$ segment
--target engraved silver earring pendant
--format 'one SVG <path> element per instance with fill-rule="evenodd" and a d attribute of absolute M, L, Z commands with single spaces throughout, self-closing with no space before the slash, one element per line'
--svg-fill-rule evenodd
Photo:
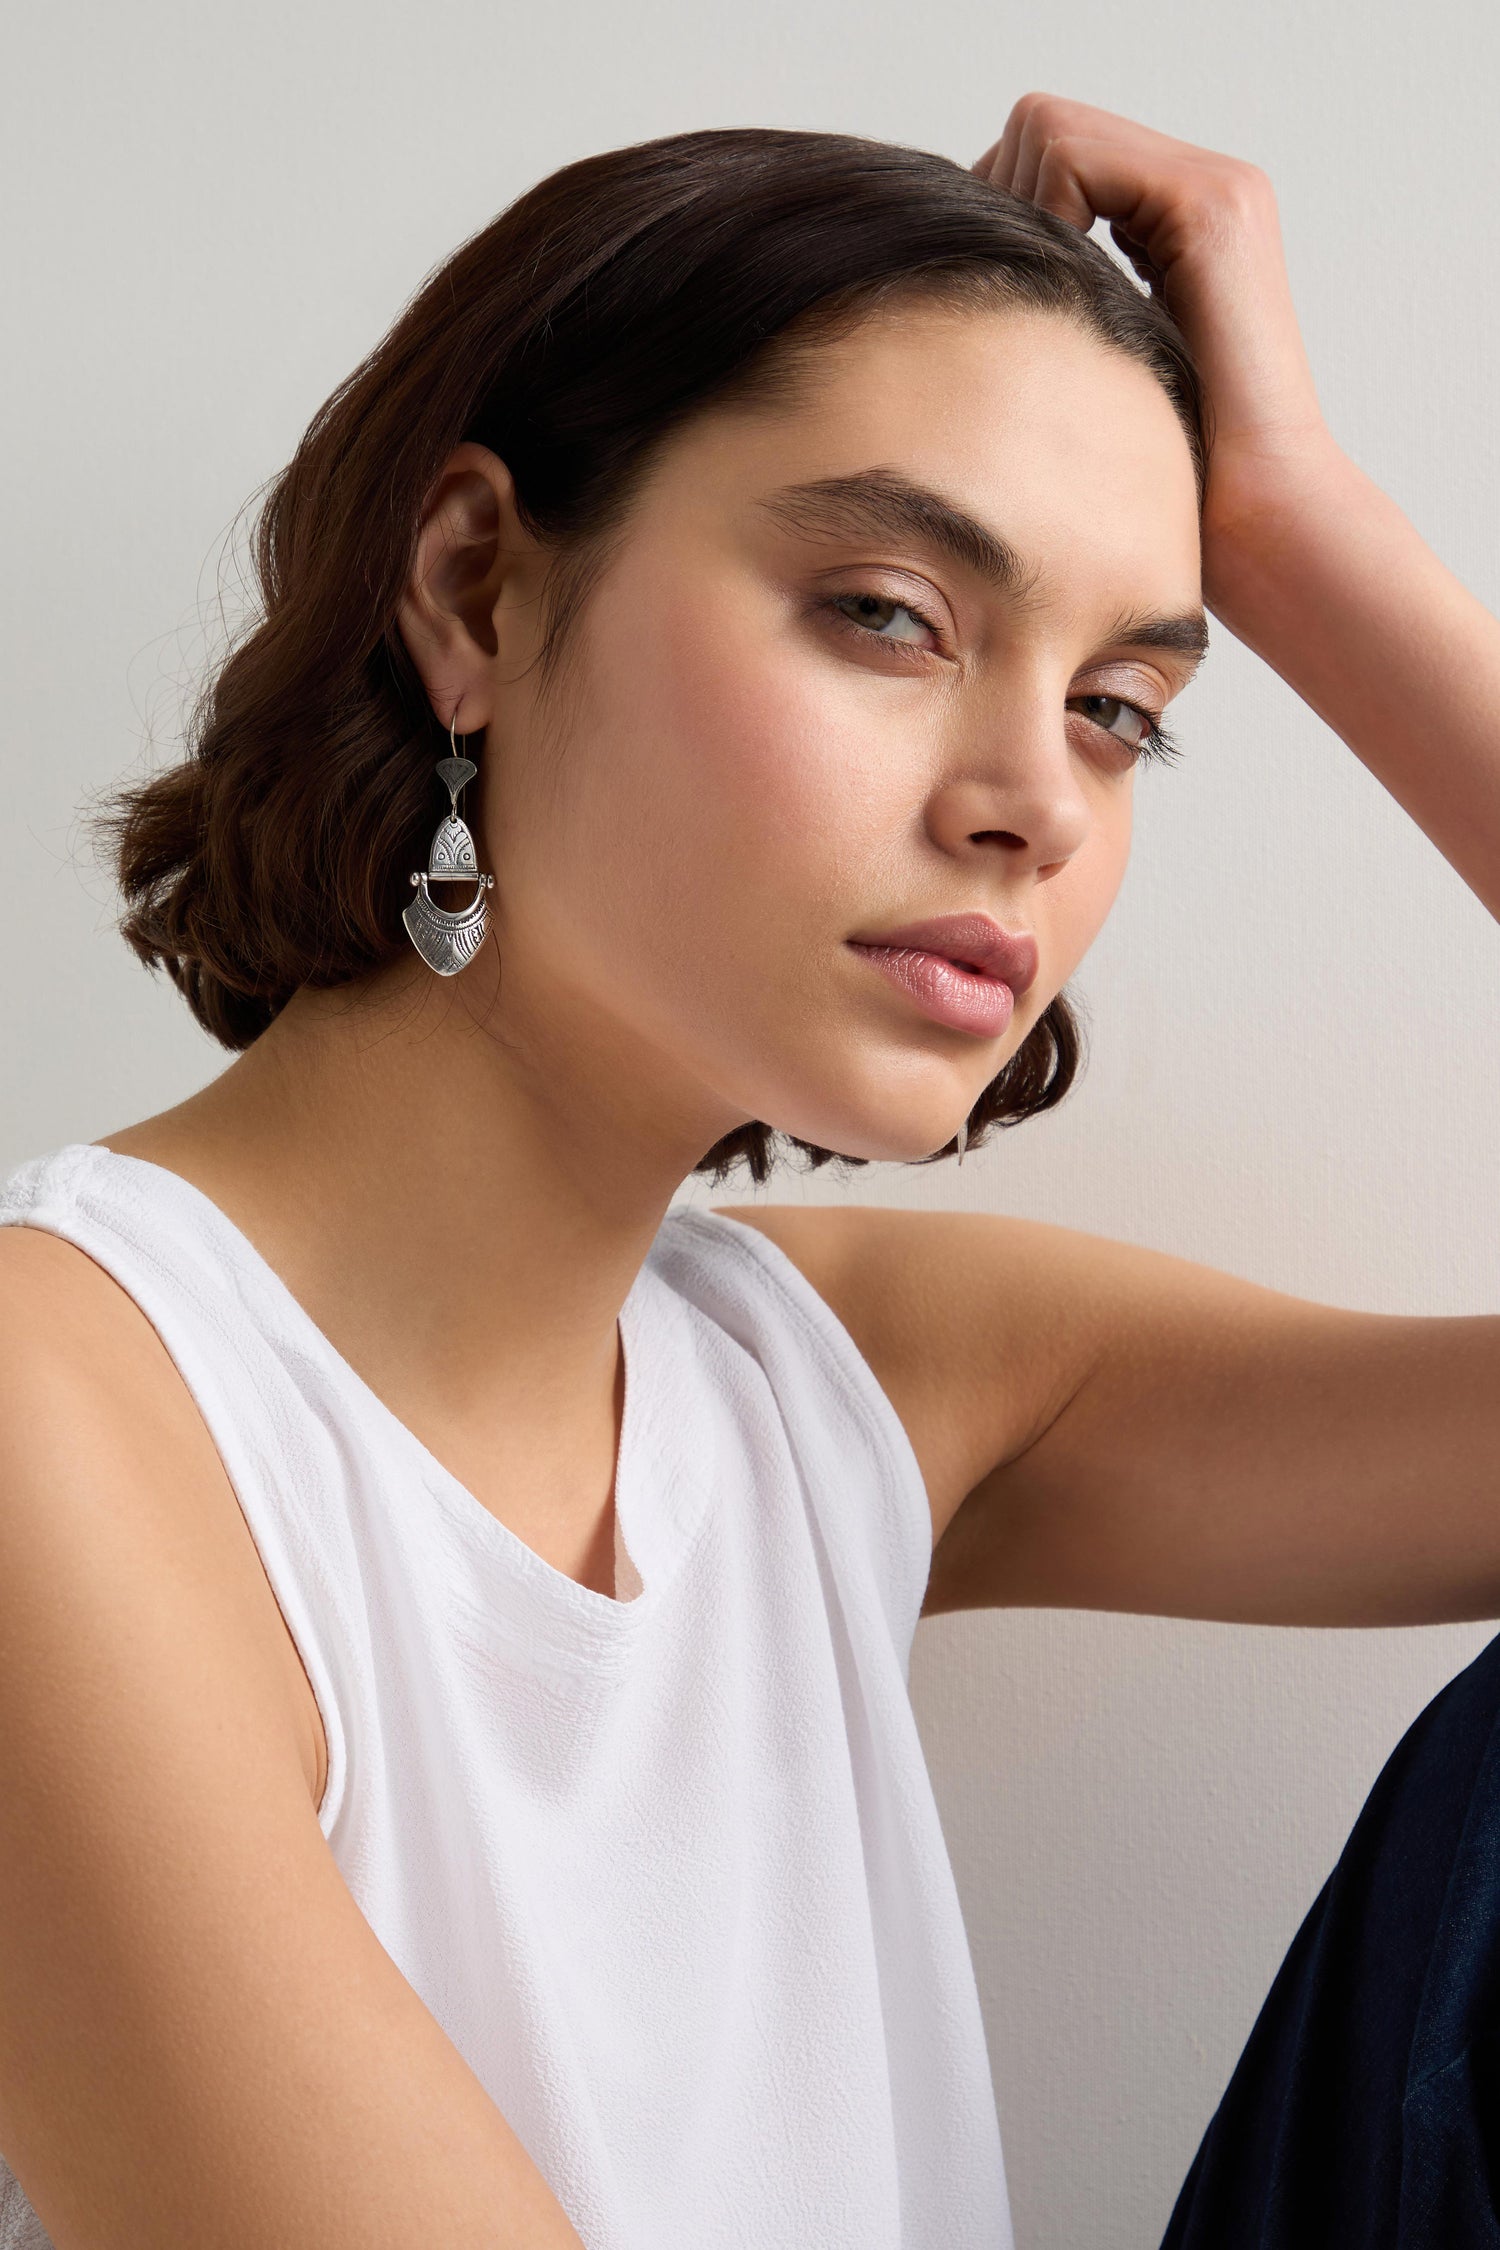
<path fill-rule="evenodd" d="M 477 773 L 477 765 L 457 749 L 456 708 L 450 726 L 450 754 L 437 763 L 437 775 L 449 792 L 450 807 L 433 834 L 427 869 L 409 877 L 417 894 L 403 912 L 403 922 L 417 950 L 429 968 L 442 977 L 457 974 L 474 958 L 484 941 L 488 924 L 487 892 L 494 886 L 494 875 L 479 872 L 473 836 L 458 810 L 459 793 Z M 458 882 L 477 886 L 471 903 L 454 911 L 436 904 L 431 894 L 431 884 Z"/>
<path fill-rule="evenodd" d="M 957 1159 L 961 1167 L 967 1143 L 968 1119 L 964 1118 L 958 1127 L 956 1137 Z"/>

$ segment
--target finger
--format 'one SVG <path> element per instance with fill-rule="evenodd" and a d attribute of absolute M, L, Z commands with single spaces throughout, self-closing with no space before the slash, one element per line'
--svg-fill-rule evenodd
<path fill-rule="evenodd" d="M 1154 248 L 1153 233 L 1163 205 L 1171 200 L 1172 182 L 1149 156 L 1111 140 L 1089 139 L 1071 135 L 1052 140 L 1041 156 L 1033 189 L 1033 201 L 1078 225 L 1089 225 L 1100 216 L 1120 225 L 1132 241 L 1150 256 Z"/>
<path fill-rule="evenodd" d="M 1019 131 L 1014 108 L 1000 139 L 993 143 L 976 165 L 974 169 L 993 184 L 1007 190 L 1011 190 Z"/>
<path fill-rule="evenodd" d="M 1110 222 L 1109 232 L 1116 247 L 1127 260 L 1139 278 L 1156 294 L 1161 294 L 1165 278 L 1163 272 L 1150 258 L 1145 248 L 1115 222 Z"/>
<path fill-rule="evenodd" d="M 1036 201 L 1040 173 L 1049 147 L 1057 136 L 1060 104 L 1050 97 L 1041 97 L 1030 106 L 1020 122 L 1012 181 L 1012 192 L 1027 200 Z"/>
<path fill-rule="evenodd" d="M 1042 200 L 1041 183 L 1043 171 L 1055 146 L 1075 142 L 1086 133 L 1090 123 L 1106 114 L 1048 95 L 1027 96 L 1019 126 L 1017 156 L 1013 171 L 1012 192 L 1037 203 Z"/>
<path fill-rule="evenodd" d="M 1054 144 L 1043 151 L 1030 197 L 1036 205 L 1086 232 L 1091 228 L 1097 215 L 1078 175 L 1069 160 L 1064 144 Z"/>
<path fill-rule="evenodd" d="M 1028 119 L 1054 99 L 1044 94 L 1027 93 L 1013 104 L 1000 137 L 975 167 L 995 184 L 1013 192 L 1015 171 Z"/>
<path fill-rule="evenodd" d="M 1024 200 L 1032 200 L 1039 168 L 1045 148 L 1045 143 L 1034 123 L 1030 125 L 1023 124 L 1017 138 L 1017 145 L 1008 183 L 1011 192 Z"/>

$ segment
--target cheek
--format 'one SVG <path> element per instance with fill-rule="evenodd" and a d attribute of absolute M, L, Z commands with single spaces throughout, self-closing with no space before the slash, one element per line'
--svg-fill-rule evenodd
<path fill-rule="evenodd" d="M 721 924 L 734 921 L 736 901 L 751 901 L 765 939 L 793 918 L 805 936 L 808 914 L 867 860 L 865 842 L 889 822 L 896 793 L 911 795 L 910 742 L 902 766 L 892 745 L 884 758 L 857 692 L 817 650 L 811 629 L 768 609 L 765 594 L 726 598 L 721 584 L 710 598 L 685 591 L 652 607 L 655 629 L 646 645 L 632 647 L 613 615 L 602 621 L 595 676 L 608 682 L 610 783 L 601 807 L 601 835 L 634 831 L 669 889 L 714 906 Z"/>
<path fill-rule="evenodd" d="M 836 844 L 845 805 L 865 798 L 873 784 L 870 735 L 853 698 L 830 665 L 819 660 L 806 627 L 750 616 L 695 633 L 690 617 L 676 621 L 665 690 L 670 737 L 697 768 L 703 816 L 712 825 L 723 824 L 725 844 L 763 856 L 784 850 L 818 852 Z"/>

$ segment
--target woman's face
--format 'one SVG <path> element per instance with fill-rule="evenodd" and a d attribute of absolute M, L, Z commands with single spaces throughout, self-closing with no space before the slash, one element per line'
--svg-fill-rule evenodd
<path fill-rule="evenodd" d="M 942 1146 L 1081 960 L 1116 897 L 1129 847 L 1133 774 L 1151 725 L 1190 677 L 1201 619 L 1196 495 L 1189 448 L 1167 397 L 1147 370 L 1055 315 L 919 304 L 880 313 L 820 351 L 812 383 L 795 403 L 707 411 L 660 455 L 581 617 L 558 695 L 540 697 L 525 663 L 536 603 L 503 610 L 485 769 L 485 815 L 505 1033 L 598 1065 L 602 1084 L 679 1124 L 694 1156 L 749 1119 L 852 1156 L 909 1160 Z M 1001 1030 L 937 1021 L 857 947 L 912 921 L 974 913 L 1035 939 L 1038 970 Z"/>

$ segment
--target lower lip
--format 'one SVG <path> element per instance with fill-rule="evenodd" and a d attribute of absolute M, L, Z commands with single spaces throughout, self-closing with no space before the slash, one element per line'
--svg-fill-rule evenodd
<path fill-rule="evenodd" d="M 900 987 L 931 1020 L 983 1037 L 996 1037 L 1005 1031 L 1013 1014 L 1014 996 L 1011 987 L 999 979 L 961 968 L 944 956 L 914 949 L 876 946 L 850 941 L 852 949 L 866 958 L 893 983 Z"/>

